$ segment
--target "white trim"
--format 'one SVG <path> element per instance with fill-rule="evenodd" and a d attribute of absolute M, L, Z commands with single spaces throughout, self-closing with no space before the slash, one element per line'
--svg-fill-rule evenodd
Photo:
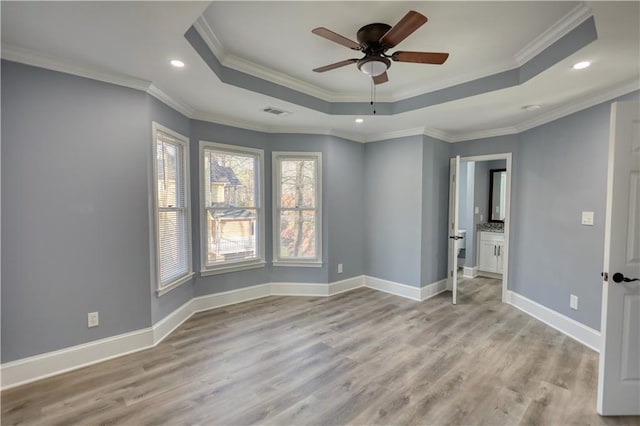
<path fill-rule="evenodd" d="M 423 301 L 433 297 L 447 290 L 447 278 L 424 286 L 420 290 L 420 300 Z"/>
<path fill-rule="evenodd" d="M 138 330 L 46 353 L 2 364 L 1 369 L 3 390 L 11 388 L 73 370 L 145 349 L 153 346 L 153 335 L 151 327 Z"/>
<path fill-rule="evenodd" d="M 262 267 L 266 264 L 265 241 L 266 237 L 265 222 L 266 211 L 265 200 L 265 171 L 264 150 L 245 146 L 218 143 L 210 141 L 200 140 L 198 156 L 199 170 L 199 192 L 200 200 L 199 207 L 200 235 L 200 254 L 201 276 L 204 276 Z M 240 262 L 230 262 L 213 265 L 207 265 L 208 241 L 206 217 L 205 190 L 210 185 L 203 185 L 204 177 L 204 154 L 206 149 L 216 151 L 222 151 L 233 155 L 252 156 L 257 159 L 257 170 L 254 170 L 254 177 L 256 196 L 255 205 L 246 209 L 255 209 L 258 215 L 257 220 L 258 230 L 256 234 L 258 241 L 256 245 L 256 257 Z"/>
<path fill-rule="evenodd" d="M 194 114 L 194 110 L 188 105 L 180 101 L 175 99 L 164 92 L 156 86 L 154 84 L 150 84 L 146 92 L 157 99 L 161 102 L 188 117 L 190 117 Z"/>
<path fill-rule="evenodd" d="M 418 301 L 421 301 L 422 296 L 420 287 L 416 287 L 391 281 L 369 276 L 365 276 L 365 286 L 376 290 L 399 296 Z"/>
<path fill-rule="evenodd" d="M 468 278 L 474 278 L 479 275 L 478 274 L 479 269 L 478 265 L 473 267 L 463 267 L 463 277 Z"/>
<path fill-rule="evenodd" d="M 191 299 L 156 323 L 152 327 L 153 346 L 157 345 L 176 329 L 193 315 L 193 299 Z"/>
<path fill-rule="evenodd" d="M 271 295 L 288 296 L 329 296 L 329 284 L 313 283 L 271 283 Z"/>
<path fill-rule="evenodd" d="M 266 297 L 271 295 L 270 283 L 266 283 L 234 290 L 197 297 L 191 300 L 193 313 L 202 312 L 221 307 Z"/>
<path fill-rule="evenodd" d="M 407 88 L 389 96 L 379 97 L 379 102 L 396 102 L 491 75 L 512 69 L 525 63 L 571 31 L 592 15 L 591 9 L 587 7 L 586 3 L 582 2 L 553 24 L 535 39 L 512 57 L 507 58 L 503 61 L 484 68 L 479 68 L 435 84 L 430 82 L 417 88 L 413 87 Z M 365 101 L 362 94 L 337 92 L 325 89 L 313 84 L 240 57 L 228 52 L 215 34 L 205 18 L 201 15 L 193 26 L 214 55 L 223 66 L 281 85 L 328 102 L 360 102 Z"/>
<path fill-rule="evenodd" d="M 182 277 L 163 287 L 156 290 L 157 296 L 161 296 L 167 293 L 185 283 L 191 280 L 195 274 L 194 273 L 193 271 Z"/>
<path fill-rule="evenodd" d="M 446 290 L 446 279 L 419 288 L 368 276 L 357 276 L 328 284 L 308 283 L 267 283 L 193 298 L 151 327 L 146 328 L 6 363 L 1 365 L 2 390 L 8 389 L 156 346 L 183 323 L 196 313 L 274 295 L 291 296 L 307 296 L 326 297 L 362 287 L 370 288 L 418 301 L 425 300 Z M 508 296 L 510 304 L 597 351 L 600 346 L 600 333 L 594 330 L 518 294 L 510 291 Z"/>
<path fill-rule="evenodd" d="M 585 325 L 555 311 L 512 291 L 508 291 L 508 303 L 540 321 L 572 338 L 597 352 L 600 352 L 601 342 L 601 333 Z"/>
<path fill-rule="evenodd" d="M 320 268 L 323 266 L 323 262 L 314 260 L 308 261 L 301 260 L 299 261 L 280 261 L 274 260 L 272 263 L 274 267 L 297 267 L 316 268 Z"/>
<path fill-rule="evenodd" d="M 365 277 L 362 275 L 334 282 L 329 284 L 329 291 L 328 293 L 330 296 L 353 290 L 365 286 Z"/>
<path fill-rule="evenodd" d="M 151 192 L 152 214 L 150 218 L 153 225 L 153 232 L 150 238 L 152 256 L 151 261 L 151 276 L 152 284 L 159 297 L 187 282 L 194 276 L 192 250 L 192 217 L 190 174 L 190 151 L 189 138 L 157 122 L 152 121 L 151 150 Z M 158 132 L 164 133 L 175 139 L 178 146 L 182 148 L 181 178 L 184 195 L 184 208 L 186 225 L 187 249 L 187 271 L 176 279 L 161 286 L 160 269 L 159 249 L 160 245 L 159 236 L 159 214 L 158 193 L 157 146 L 158 140 L 157 136 Z"/>
<path fill-rule="evenodd" d="M 240 271 L 253 269 L 257 269 L 265 267 L 266 263 L 263 259 L 258 261 L 244 262 L 239 262 L 235 264 L 228 264 L 216 267 L 215 269 L 204 269 L 200 271 L 200 276 L 208 276 L 221 274 Z"/>
<path fill-rule="evenodd" d="M 89 68 L 70 62 L 58 57 L 53 57 L 40 52 L 36 52 L 31 50 L 3 44 L 1 51 L 1 57 L 6 60 L 20 63 L 32 66 L 74 75 L 130 88 L 143 91 L 147 91 L 152 82 L 93 68 Z"/>
<path fill-rule="evenodd" d="M 516 126 L 518 133 L 523 132 L 527 130 L 547 123 L 569 115 L 616 98 L 640 89 L 640 82 L 637 78 L 612 87 L 600 92 L 568 102 L 546 113 L 526 121 L 522 122 Z"/>
<path fill-rule="evenodd" d="M 513 170 L 512 169 L 512 160 L 513 154 L 509 152 L 507 153 L 501 153 L 462 157 L 460 161 L 471 162 L 477 162 L 497 160 L 506 160 L 506 203 L 504 225 L 504 263 L 502 277 L 502 294 L 501 298 L 503 303 L 508 303 L 508 281 L 510 237 L 511 205 L 512 194 L 511 194 Z"/>
<path fill-rule="evenodd" d="M 322 251 L 323 247 L 322 218 L 322 198 L 323 194 L 322 181 L 322 171 L 323 165 L 321 152 L 272 151 L 272 160 L 272 248 L 273 266 L 292 267 L 322 267 Z M 312 258 L 289 258 L 281 259 L 278 253 L 280 253 L 280 212 L 283 208 L 280 205 L 281 179 L 280 171 L 280 161 L 287 160 L 315 161 L 315 196 L 313 208 L 303 208 L 303 210 L 315 211 L 315 249 L 316 257 Z"/>
<path fill-rule="evenodd" d="M 585 2 L 581 2 L 559 20 L 515 54 L 515 58 L 518 65 L 522 65 L 532 59 L 547 48 L 570 32 L 586 20 L 593 15 L 591 8 Z"/>

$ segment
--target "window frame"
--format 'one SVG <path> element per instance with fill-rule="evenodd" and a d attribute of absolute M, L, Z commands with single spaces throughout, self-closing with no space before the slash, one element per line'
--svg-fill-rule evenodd
<path fill-rule="evenodd" d="M 168 128 L 156 122 L 152 122 L 152 211 L 153 219 L 152 242 L 152 277 L 156 291 L 157 298 L 191 280 L 194 275 L 193 266 L 192 230 L 190 186 L 189 139 L 185 136 Z M 164 284 L 161 281 L 159 216 L 160 210 L 158 196 L 158 174 L 157 153 L 158 135 L 159 131 L 177 140 L 176 144 L 182 149 L 181 176 L 184 188 L 184 205 L 181 209 L 184 211 L 187 237 L 187 271 L 183 274 Z"/>
<path fill-rule="evenodd" d="M 247 147 L 201 140 L 199 144 L 199 191 L 200 201 L 199 205 L 200 229 L 199 236 L 201 241 L 200 246 L 200 276 L 206 276 L 251 269 L 262 268 L 266 265 L 265 255 L 265 218 L 266 212 L 265 207 L 264 150 Z M 254 177 L 257 191 L 256 200 L 257 223 L 258 229 L 256 233 L 257 242 L 256 247 L 258 254 L 255 259 L 235 261 L 230 261 L 216 265 L 207 265 L 208 250 L 207 213 L 204 178 L 205 167 L 204 162 L 205 157 L 204 152 L 208 149 L 224 152 L 231 154 L 248 155 L 257 157 L 257 170 Z"/>
<path fill-rule="evenodd" d="M 273 266 L 294 267 L 323 267 L 323 261 L 322 242 L 323 236 L 322 229 L 322 152 L 303 152 L 281 151 L 274 151 L 272 154 L 272 178 L 273 198 L 272 202 L 273 230 L 272 234 L 273 252 Z M 313 258 L 281 258 L 279 254 L 280 252 L 280 215 L 282 208 L 280 207 L 281 193 L 281 167 L 280 165 L 282 160 L 290 160 L 315 161 L 316 165 L 315 205 L 314 209 L 306 208 L 302 208 L 298 210 L 315 210 L 315 230 L 316 256 Z M 296 211 L 295 208 L 286 208 L 283 210 Z"/>

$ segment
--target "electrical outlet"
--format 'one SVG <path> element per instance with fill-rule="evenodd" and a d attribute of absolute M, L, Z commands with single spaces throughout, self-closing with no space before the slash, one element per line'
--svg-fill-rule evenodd
<path fill-rule="evenodd" d="M 337 273 L 339 274 L 343 273 L 343 264 L 341 263 L 339 263 L 337 269 Z"/>
<path fill-rule="evenodd" d="M 92 313 L 88 313 L 87 322 L 88 320 L 88 326 L 89 328 L 93 327 L 97 327 L 99 324 L 99 313 L 97 312 L 90 312 Z"/>
<path fill-rule="evenodd" d="M 578 308 L 578 298 L 577 296 L 572 294 L 571 296 L 570 294 L 570 308 L 577 310 Z"/>

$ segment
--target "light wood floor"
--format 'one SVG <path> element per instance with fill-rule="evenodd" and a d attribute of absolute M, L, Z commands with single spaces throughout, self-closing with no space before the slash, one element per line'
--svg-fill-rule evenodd
<path fill-rule="evenodd" d="M 482 278 L 463 282 L 458 306 L 450 305 L 450 292 L 420 303 L 364 288 L 327 298 L 291 297 L 270 297 L 197 314 L 155 348 L 13 389 L 2 393 L 2 424 L 90 425 L 193 424 L 209 425 L 254 424 L 295 425 L 320 424 L 431 424 L 500 424 L 640 424 L 639 418 L 603 418 L 596 415 L 595 406 L 598 354 L 512 307 L 500 303 L 500 282 Z"/>

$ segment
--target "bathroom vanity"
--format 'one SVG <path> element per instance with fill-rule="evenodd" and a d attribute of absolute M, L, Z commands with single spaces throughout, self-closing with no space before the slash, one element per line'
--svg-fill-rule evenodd
<path fill-rule="evenodd" d="M 478 254 L 478 272 L 489 272 L 502 275 L 504 267 L 504 232 L 479 231 Z"/>

